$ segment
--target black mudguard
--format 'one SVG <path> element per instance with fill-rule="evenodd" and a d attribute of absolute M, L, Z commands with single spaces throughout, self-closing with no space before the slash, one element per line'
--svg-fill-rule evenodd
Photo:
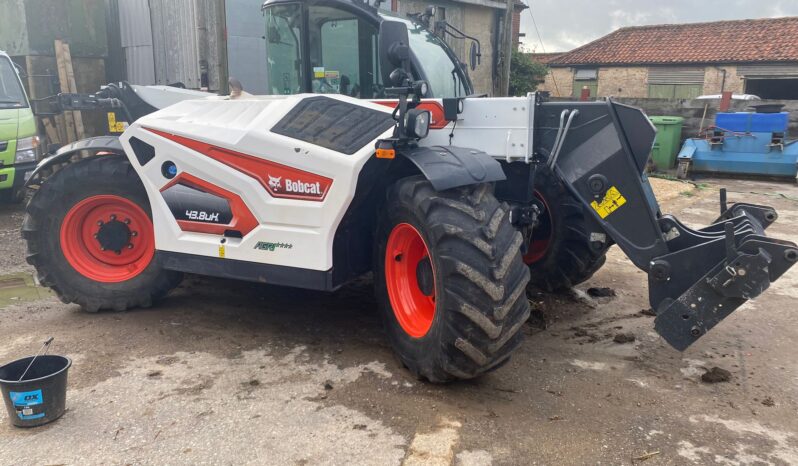
<path fill-rule="evenodd" d="M 500 163 L 484 152 L 471 149 L 449 146 L 435 146 L 433 147 L 420 147 L 397 150 L 397 153 L 412 162 L 430 182 L 437 192 L 468 185 L 501 181 L 507 179 Z"/>
<path fill-rule="evenodd" d="M 100 136 L 79 140 L 60 148 L 56 153 L 45 158 L 40 162 L 25 185 L 26 186 L 36 185 L 40 183 L 43 173 L 49 173 L 49 168 L 68 161 L 77 154 L 84 151 L 90 156 L 94 156 L 101 152 L 110 152 L 120 154 L 124 154 L 124 150 L 117 136 Z"/>

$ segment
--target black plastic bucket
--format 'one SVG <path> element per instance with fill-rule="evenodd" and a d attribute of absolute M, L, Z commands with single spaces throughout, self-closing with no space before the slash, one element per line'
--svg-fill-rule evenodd
<path fill-rule="evenodd" d="M 18 381 L 33 357 L 24 358 L 0 367 L 0 389 L 11 423 L 18 427 L 35 427 L 51 422 L 59 418 L 64 414 L 67 382 L 67 374 L 72 362 L 68 357 L 52 355 L 38 356 L 22 381 Z"/>

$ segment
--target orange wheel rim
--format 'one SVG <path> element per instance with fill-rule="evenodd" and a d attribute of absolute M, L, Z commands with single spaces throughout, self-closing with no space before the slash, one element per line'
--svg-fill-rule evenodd
<path fill-rule="evenodd" d="M 63 220 L 60 231 L 60 238 L 62 251 L 67 261 L 78 273 L 94 281 L 106 283 L 116 283 L 132 279 L 144 271 L 154 257 L 155 247 L 153 227 L 151 219 L 139 205 L 128 199 L 113 195 L 97 195 L 84 199 L 69 210 Z"/>
<path fill-rule="evenodd" d="M 432 325 L 435 313 L 435 285 L 434 272 L 428 247 L 417 229 L 408 223 L 402 223 L 395 226 L 388 237 L 385 255 L 385 277 L 389 300 L 395 316 L 402 329 L 411 337 L 420 338 L 426 335 Z"/>

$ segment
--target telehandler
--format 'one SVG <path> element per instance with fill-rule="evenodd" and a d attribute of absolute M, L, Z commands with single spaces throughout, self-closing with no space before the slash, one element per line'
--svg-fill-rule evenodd
<path fill-rule="evenodd" d="M 773 208 L 742 203 L 728 206 L 722 192 L 718 220 L 698 231 L 661 212 L 643 172 L 656 132 L 641 110 L 613 102 L 547 102 L 535 94 L 517 98 L 481 98 L 440 94 L 425 78 L 406 21 L 380 16 L 374 57 L 383 96 L 397 98 L 395 107 L 338 93 L 186 100 L 138 118 L 120 136 L 91 138 L 63 148 L 37 166 L 29 184 L 37 190 L 29 203 L 23 229 L 30 263 L 35 266 L 41 283 L 52 288 L 64 302 L 78 304 L 88 311 L 150 306 L 179 284 L 184 272 L 319 290 L 334 290 L 371 270 L 385 327 L 393 349 L 412 373 L 433 383 L 472 378 L 503 365 L 522 339 L 520 330 L 530 313 L 525 291 L 531 275 L 524 259 L 537 252 L 541 242 L 557 242 L 575 228 L 583 246 L 599 256 L 614 242 L 649 278 L 649 294 L 657 332 L 676 349 L 684 350 L 747 300 L 757 297 L 798 260 L 796 244 L 766 237 L 764 230 L 778 218 Z M 550 213 L 564 195 L 579 225 L 553 224 Z M 553 198 L 540 198 L 540 174 L 555 178 Z M 562 255 L 580 261 L 581 250 L 563 242 Z"/>

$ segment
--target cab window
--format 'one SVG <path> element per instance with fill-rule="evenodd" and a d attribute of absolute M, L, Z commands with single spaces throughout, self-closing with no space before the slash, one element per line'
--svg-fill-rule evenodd
<path fill-rule="evenodd" d="M 430 97 L 443 98 L 464 97 L 466 93 L 464 80 L 460 68 L 447 53 L 441 40 L 429 32 L 417 26 L 409 26 L 409 36 L 410 46 L 422 69 L 430 87 Z"/>
<path fill-rule="evenodd" d="M 377 48 L 378 28 L 360 19 L 354 14 L 340 9 L 323 6 L 310 6 L 308 10 L 309 36 L 309 55 L 311 78 L 311 91 L 315 93 L 330 94 L 340 94 L 360 98 L 375 98 L 383 95 Z"/>
<path fill-rule="evenodd" d="M 300 4 L 291 4 L 272 7 L 265 10 L 266 26 L 266 40 L 268 87 L 272 94 L 293 94 L 302 92 L 302 48 L 300 31 L 302 16 Z"/>
<path fill-rule="evenodd" d="M 10 59 L 0 56 L 0 108 L 20 108 L 28 106 L 27 101 L 20 82 L 15 68 Z"/>

